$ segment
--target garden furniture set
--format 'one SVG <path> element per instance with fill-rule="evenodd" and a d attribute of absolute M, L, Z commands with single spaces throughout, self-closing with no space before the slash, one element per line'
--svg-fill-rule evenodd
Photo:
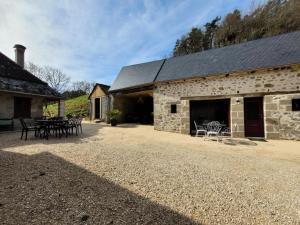
<path fill-rule="evenodd" d="M 210 137 L 216 137 L 218 142 L 221 137 L 229 136 L 231 135 L 231 131 L 229 127 L 226 126 L 226 124 L 221 124 L 221 123 L 217 121 L 205 122 L 201 125 L 197 124 L 197 123 L 195 120 L 194 123 L 196 130 L 196 135 L 197 137 L 202 134 L 203 135 L 205 140 L 209 138 Z"/>
<path fill-rule="evenodd" d="M 26 123 L 24 119 L 20 117 L 20 121 L 22 128 L 21 138 L 22 140 L 25 133 L 25 140 L 27 140 L 28 132 L 33 131 L 36 137 L 44 138 L 48 140 L 50 135 L 55 135 L 55 137 L 59 137 L 60 138 L 63 136 L 67 137 L 70 135 L 74 134 L 74 130 L 77 137 L 79 133 L 82 133 L 82 118 L 78 117 L 74 117 L 66 119 L 62 117 L 52 117 L 54 118 L 44 119 L 46 118 L 39 119 L 35 119 L 33 124 Z"/>

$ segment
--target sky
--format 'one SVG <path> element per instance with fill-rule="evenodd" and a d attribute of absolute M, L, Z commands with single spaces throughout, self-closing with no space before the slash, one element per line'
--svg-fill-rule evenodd
<path fill-rule="evenodd" d="M 247 14 L 255 2 L 251 0 L 116 0 L 4 0 L 0 0 L 0 51 L 14 60 L 14 44 L 21 44 L 26 47 L 25 60 L 41 66 L 47 65 L 58 68 L 71 77 L 72 81 L 81 81 L 96 82 L 110 85 L 114 80 L 123 66 L 140 63 L 170 57 L 176 40 L 186 33 L 194 26 L 201 26 L 217 16 L 223 16 L 235 9 L 240 9 L 243 14 Z"/>

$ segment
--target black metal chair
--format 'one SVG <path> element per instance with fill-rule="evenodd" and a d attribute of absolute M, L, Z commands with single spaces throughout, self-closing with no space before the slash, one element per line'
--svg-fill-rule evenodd
<path fill-rule="evenodd" d="M 83 118 L 81 117 L 77 117 L 76 120 L 76 130 L 77 128 L 79 132 L 79 128 L 82 135 L 82 122 Z"/>
<path fill-rule="evenodd" d="M 68 120 L 68 127 L 71 132 L 72 130 L 72 134 L 74 134 L 73 128 L 74 130 L 75 128 L 76 136 L 78 135 L 77 120 L 76 118 L 71 118 L 69 119 Z"/>
<path fill-rule="evenodd" d="M 19 139 L 23 139 L 24 132 L 25 134 L 25 140 L 27 140 L 28 132 L 30 131 L 34 131 L 35 133 L 35 137 L 37 137 L 38 132 L 40 135 L 40 127 L 35 125 L 33 126 L 27 126 L 27 125 L 24 119 L 22 118 L 20 118 L 20 122 L 22 127 L 22 131 L 21 138 Z"/>

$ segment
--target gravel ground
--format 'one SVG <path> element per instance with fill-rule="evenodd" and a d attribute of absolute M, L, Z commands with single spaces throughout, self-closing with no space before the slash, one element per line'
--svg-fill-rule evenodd
<path fill-rule="evenodd" d="M 102 124 L 84 124 L 84 134 L 79 137 L 73 137 L 58 139 L 53 138 L 48 141 L 33 138 L 27 141 L 21 141 L 17 133 L 0 134 L 0 224 L 134 224 L 300 224 L 300 142 L 286 141 L 253 142 L 245 141 L 227 141 L 227 145 L 184 135 L 156 131 L 150 126 L 125 125 L 113 128 Z"/>

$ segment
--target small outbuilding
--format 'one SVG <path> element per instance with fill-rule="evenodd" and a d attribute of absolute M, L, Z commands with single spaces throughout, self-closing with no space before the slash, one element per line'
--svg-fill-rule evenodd
<path fill-rule="evenodd" d="M 109 104 L 110 104 L 108 92 L 110 86 L 109 86 L 102 84 L 96 83 L 93 89 L 88 98 L 90 102 L 90 108 L 89 110 L 90 120 L 106 121 L 107 116 L 106 115 L 106 114 L 109 110 Z"/>

